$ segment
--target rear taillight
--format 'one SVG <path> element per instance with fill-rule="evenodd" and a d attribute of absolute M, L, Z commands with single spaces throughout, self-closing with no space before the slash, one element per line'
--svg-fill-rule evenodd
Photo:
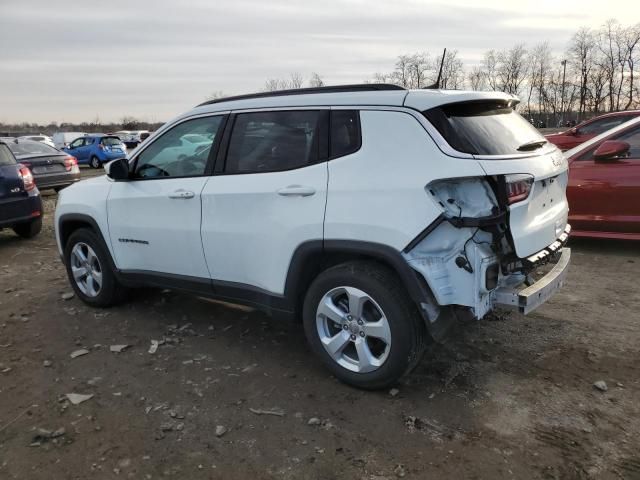
<path fill-rule="evenodd" d="M 511 204 L 525 200 L 530 194 L 533 183 L 533 176 L 526 174 L 517 174 L 513 175 L 506 175 L 505 177 L 507 198 L 508 200 L 508 204 Z"/>
<path fill-rule="evenodd" d="M 22 164 L 17 164 L 18 172 L 23 182 L 25 191 L 30 191 L 35 189 L 36 185 L 32 174 L 28 167 Z"/>
<path fill-rule="evenodd" d="M 77 165 L 77 161 L 76 157 L 72 156 L 68 156 L 64 159 L 64 163 L 66 171 L 71 171 L 75 165 L 76 167 Z"/>

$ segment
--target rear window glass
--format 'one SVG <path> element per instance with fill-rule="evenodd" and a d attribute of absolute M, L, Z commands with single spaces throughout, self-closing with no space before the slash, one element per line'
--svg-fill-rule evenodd
<path fill-rule="evenodd" d="M 26 141 L 18 143 L 13 143 L 9 144 L 9 147 L 15 155 L 40 154 L 56 154 L 60 153 L 58 150 L 47 145 L 39 142 L 31 141 Z"/>
<path fill-rule="evenodd" d="M 517 113 L 505 102 L 468 102 L 445 105 L 422 112 L 454 150 L 466 153 L 480 155 L 495 155 L 522 154 L 535 149 L 523 146 L 538 142 L 542 145 L 546 142 L 543 136 L 528 122 Z"/>
<path fill-rule="evenodd" d="M 123 142 L 117 137 L 103 137 L 101 141 L 102 144 L 108 146 L 120 145 Z"/>
<path fill-rule="evenodd" d="M 0 144 L 0 166 L 11 165 L 15 164 L 16 162 L 8 147 L 4 144 Z"/>

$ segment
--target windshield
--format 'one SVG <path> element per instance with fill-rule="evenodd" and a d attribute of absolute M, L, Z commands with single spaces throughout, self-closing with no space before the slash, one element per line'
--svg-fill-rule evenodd
<path fill-rule="evenodd" d="M 528 122 L 523 118 L 507 103 L 503 101 L 483 101 L 479 102 L 466 102 L 446 105 L 426 110 L 423 114 L 431 122 L 452 148 L 460 152 L 478 155 L 498 155 L 519 154 L 539 148 L 546 143 L 544 137 Z"/>
<path fill-rule="evenodd" d="M 44 154 L 57 154 L 61 153 L 58 150 L 43 143 L 32 141 L 23 141 L 18 143 L 12 142 L 9 145 L 9 147 L 15 155 Z"/>
<path fill-rule="evenodd" d="M 15 160 L 8 147 L 4 144 L 0 144 L 0 166 L 10 165 L 14 165 L 16 164 Z"/>
<path fill-rule="evenodd" d="M 101 142 L 103 145 L 110 146 L 121 145 L 121 140 L 117 137 L 106 137 L 102 138 Z"/>

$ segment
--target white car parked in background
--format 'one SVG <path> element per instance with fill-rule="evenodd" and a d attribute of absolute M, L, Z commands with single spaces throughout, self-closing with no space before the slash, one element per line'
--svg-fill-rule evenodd
<path fill-rule="evenodd" d="M 80 137 L 86 136 L 87 134 L 83 132 L 57 132 L 53 134 L 52 139 L 54 143 L 55 148 L 62 149 L 68 146 L 71 142 Z"/>
<path fill-rule="evenodd" d="M 30 136 L 24 136 L 18 137 L 18 140 L 28 140 L 43 143 L 51 147 L 55 148 L 55 145 L 51 137 L 50 137 L 46 135 L 34 135 Z"/>
<path fill-rule="evenodd" d="M 566 188 L 568 166 L 561 152 L 513 110 L 517 98 L 503 93 L 403 89 L 390 85 L 355 85 L 249 95 L 207 102 L 167 123 L 130 157 L 106 165 L 107 176 L 83 181 L 62 191 L 55 214 L 56 239 L 71 283 L 78 297 L 89 305 L 107 307 L 121 300 L 127 288 L 152 284 L 249 305 L 302 320 L 310 346 L 334 374 L 343 381 L 364 388 L 386 388 L 418 364 L 431 336 L 438 338 L 461 313 L 480 319 L 497 306 L 509 306 L 526 314 L 544 302 L 563 284 L 569 261 Z M 537 282 L 530 274 L 547 261 L 556 265 Z"/>

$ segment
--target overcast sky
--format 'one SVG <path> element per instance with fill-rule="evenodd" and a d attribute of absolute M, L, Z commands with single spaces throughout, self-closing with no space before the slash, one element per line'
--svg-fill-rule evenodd
<path fill-rule="evenodd" d="M 573 33 L 581 26 L 597 27 L 612 16 L 624 23 L 640 20 L 640 0 L 537 0 L 533 1 L 463 0 L 326 0 L 304 1 L 268 0 L 75 0 L 0 0 L 0 122 L 91 121 L 97 117 L 104 121 L 116 121 L 127 115 L 150 121 L 165 121 L 201 102 L 214 91 L 236 94 L 262 90 L 266 78 L 285 77 L 293 70 L 308 78 L 312 71 L 320 73 L 327 84 L 356 83 L 372 77 L 372 73 L 392 70 L 396 55 L 418 51 L 440 54 L 442 48 L 457 49 L 465 65 L 477 64 L 485 50 L 505 48 L 520 42 L 534 44 L 547 39 L 554 50 L 561 53 Z"/>

